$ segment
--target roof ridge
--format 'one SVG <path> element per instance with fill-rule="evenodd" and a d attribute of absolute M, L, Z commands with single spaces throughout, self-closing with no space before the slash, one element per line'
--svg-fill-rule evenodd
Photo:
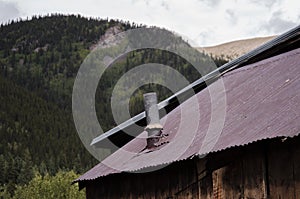
<path fill-rule="evenodd" d="M 228 77 L 237 73 L 243 72 L 254 68 L 261 67 L 266 64 L 270 63 L 274 63 L 288 58 L 295 55 L 300 54 L 300 48 L 297 48 L 297 49 L 280 54 L 273 57 L 268 58 L 264 60 L 259 61 L 248 65 L 240 68 L 238 68 L 222 75 L 224 77 Z"/>

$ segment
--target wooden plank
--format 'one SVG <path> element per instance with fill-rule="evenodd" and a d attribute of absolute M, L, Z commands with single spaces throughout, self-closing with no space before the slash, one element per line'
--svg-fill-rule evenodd
<path fill-rule="evenodd" d="M 216 199 L 223 199 L 225 198 L 223 184 L 224 186 L 223 178 L 224 172 L 224 168 L 219 168 L 221 169 L 218 169 L 214 171 L 213 171 L 212 175 L 213 187 L 213 198 Z"/>
<path fill-rule="evenodd" d="M 233 199 L 237 198 L 238 199 L 243 198 L 243 193 L 244 189 L 243 184 L 243 176 L 242 171 L 243 167 L 243 163 L 241 159 L 238 159 L 224 168 L 223 173 L 223 192 L 225 197 L 223 198 L 229 198 Z"/>
<path fill-rule="evenodd" d="M 180 166 L 179 171 L 180 171 L 179 175 L 180 179 L 179 188 L 178 192 L 175 194 L 175 198 L 180 199 L 189 199 L 198 198 L 198 189 L 196 163 L 195 161 L 190 161 L 185 164 L 180 164 Z"/>
<path fill-rule="evenodd" d="M 300 147 L 298 143 L 295 146 L 294 144 L 295 149 L 294 150 L 293 156 L 294 172 L 295 189 L 295 197 L 296 199 L 300 199 Z"/>
<path fill-rule="evenodd" d="M 243 167 L 243 159 L 239 158 L 238 159 L 225 166 L 214 171 L 213 171 L 212 175 L 213 183 L 213 195 L 215 199 L 225 199 L 229 198 L 234 199 L 244 198 L 244 194 Z"/>
<path fill-rule="evenodd" d="M 265 166 L 265 154 L 263 148 L 261 148 L 261 149 L 257 147 L 257 148 L 253 149 L 246 154 L 243 159 L 243 176 L 244 194 L 244 198 L 267 198 L 266 183 L 267 180 L 265 179 L 266 175 Z"/>
<path fill-rule="evenodd" d="M 270 194 L 270 198 L 287 198 L 291 199 L 295 198 L 294 196 L 295 192 L 294 188 L 293 169 L 293 155 L 292 151 L 290 151 L 288 146 L 281 142 L 272 142 L 274 143 L 270 143 L 268 155 L 268 166 L 269 180 Z"/>
<path fill-rule="evenodd" d="M 169 170 L 164 170 L 160 171 L 155 175 L 153 176 L 152 174 L 153 178 L 154 176 L 153 183 L 155 183 L 155 198 L 167 198 L 169 195 L 169 180 L 172 178 L 170 177 L 172 172 L 171 170 L 174 168 L 170 168 Z M 150 172 L 149 175 L 151 175 Z"/>
<path fill-rule="evenodd" d="M 210 173 L 208 173 L 205 177 L 201 178 L 198 185 L 199 185 L 199 195 L 201 199 L 203 198 L 204 199 L 212 199 L 213 197 L 213 189 L 212 174 Z"/>

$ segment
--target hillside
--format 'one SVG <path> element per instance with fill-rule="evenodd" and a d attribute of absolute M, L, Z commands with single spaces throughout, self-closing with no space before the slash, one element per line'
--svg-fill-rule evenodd
<path fill-rule="evenodd" d="M 270 36 L 268 37 L 262 37 L 239 40 L 229 42 L 214 46 L 200 48 L 197 49 L 206 53 L 216 57 L 221 57 L 228 60 L 231 60 L 248 52 L 268 41 L 276 37 L 277 36 Z"/>
<path fill-rule="evenodd" d="M 117 20 L 97 19 L 85 18 L 78 15 L 49 15 L 47 16 L 35 16 L 30 20 L 16 21 L 0 26 L 0 136 L 0 199 L 2 192 L 7 192 L 12 195 L 17 187 L 28 183 L 36 173 L 43 175 L 54 175 L 61 170 L 81 173 L 92 167 L 97 161 L 86 151 L 77 134 L 72 117 L 72 92 L 74 80 L 81 64 L 85 58 L 98 43 L 109 33 L 115 33 L 111 30 L 123 31 L 140 27 L 142 25 Z M 173 67 L 186 77 L 191 82 L 202 76 L 185 60 L 169 52 L 151 49 L 146 49 L 129 53 L 108 68 L 100 80 L 96 96 L 96 109 L 99 122 L 105 131 L 115 126 L 110 108 L 111 94 L 115 84 L 122 75 L 137 65 L 148 63 L 161 63 Z M 154 91 L 158 92 L 159 101 L 172 94 L 169 90 L 159 85 L 151 84 L 137 89 L 130 100 L 130 111 L 133 115 L 143 110 L 142 94 L 147 91 Z M 215 59 L 217 64 L 221 65 L 227 62 L 221 59 Z M 209 72 L 213 68 L 206 68 L 205 72 Z M 204 66 L 207 60 L 202 60 Z"/>
<path fill-rule="evenodd" d="M 1 24 L 0 31 L 0 121 L 0 197 L 3 189 L 13 195 L 16 185 L 24 185 L 33 178 L 35 173 L 55 175 L 59 170 L 73 170 L 77 173 L 81 173 L 94 165 L 97 161 L 86 151 L 77 134 L 73 121 L 71 109 L 71 96 L 74 78 L 80 65 L 85 57 L 90 51 L 90 47 L 98 41 L 101 36 L 110 28 L 117 25 L 124 30 L 137 27 L 134 25 L 120 21 L 101 19 L 89 19 L 73 15 L 68 16 L 58 15 L 44 16 L 36 16 L 29 20 L 14 22 L 5 25 Z"/>

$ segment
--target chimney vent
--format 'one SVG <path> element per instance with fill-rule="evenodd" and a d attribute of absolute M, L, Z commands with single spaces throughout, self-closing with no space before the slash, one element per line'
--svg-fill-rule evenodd
<path fill-rule="evenodd" d="M 162 125 L 160 123 L 159 113 L 157 103 L 157 96 L 155 92 L 151 92 L 153 93 L 148 93 L 144 94 L 144 104 L 146 115 L 147 125 L 145 129 L 148 133 L 147 144 L 147 148 L 150 148 L 155 147 L 155 143 L 158 142 L 161 134 Z"/>

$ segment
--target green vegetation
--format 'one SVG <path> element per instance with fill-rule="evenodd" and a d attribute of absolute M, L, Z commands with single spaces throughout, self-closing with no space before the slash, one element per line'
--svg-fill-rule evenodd
<path fill-rule="evenodd" d="M 1 153 L 0 158 L 0 166 L 1 184 L 23 184 L 27 182 L 33 177 L 33 173 L 37 171 L 43 175 L 47 173 L 54 175 L 60 169 L 68 170 L 73 169 L 77 172 L 82 172 L 92 166 L 96 163 L 86 151 L 78 138 L 73 124 L 72 115 L 68 112 L 59 108 L 58 106 L 39 97 L 34 93 L 30 92 L 8 80 L 0 76 L 0 97 L 1 101 L 0 106 L 0 140 L 1 138 L 0 149 Z"/>
<path fill-rule="evenodd" d="M 50 176 L 52 175 L 47 174 L 43 176 L 37 173 L 31 181 L 26 185 L 20 186 L 20 185 L 16 187 L 15 193 L 13 197 L 11 197 L 7 190 L 3 190 L 0 194 L 0 197 L 6 198 L 17 199 L 29 199 L 27 198 L 38 199 L 81 199 L 85 198 L 85 194 L 84 190 L 79 191 L 77 184 L 71 184 L 71 182 L 79 176 L 72 171 L 66 172 L 59 171 L 55 176 Z"/>
<path fill-rule="evenodd" d="M 74 173 L 82 173 L 98 163 L 85 149 L 78 137 L 73 122 L 71 106 L 73 83 L 79 67 L 91 49 L 108 29 L 117 26 L 122 30 L 126 30 L 141 27 L 137 24 L 115 20 L 99 19 L 89 19 L 73 15 L 67 16 L 59 15 L 43 16 L 36 16 L 29 20 L 14 22 L 0 26 L 0 176 L 0 199 L 15 195 L 15 198 L 41 198 L 78 198 L 83 197 L 82 192 L 74 192 L 76 187 L 69 184 L 78 176 Z M 110 110 L 110 99 L 113 88 L 117 81 L 125 72 L 138 65 L 145 63 L 159 63 L 171 66 L 180 72 L 191 82 L 200 77 L 198 73 L 190 64 L 171 53 L 163 51 L 147 49 L 129 53 L 126 57 L 121 58 L 109 68 L 101 78 L 96 95 L 96 106 L 98 118 L 104 130 L 108 130 L 115 125 Z M 169 90 L 159 85 L 151 84 L 136 90 L 130 101 L 130 110 L 133 115 L 143 110 L 142 94 L 147 91 L 153 90 L 158 92 L 159 102 L 172 94 Z M 217 66 L 226 62 L 221 59 L 216 59 Z M 207 72 L 212 69 L 208 67 Z"/>
<path fill-rule="evenodd" d="M 71 95 L 74 78 L 81 63 L 85 57 L 90 51 L 90 47 L 95 44 L 108 28 L 118 25 L 124 30 L 137 26 L 126 23 L 110 20 L 87 19 L 80 16 L 71 16 L 53 15 L 42 17 L 34 17 L 30 20 L 15 22 L 5 25 L 1 25 L 0 32 L 0 128 L 0 185 L 12 195 L 16 187 L 26 184 L 34 177 L 34 173 L 38 172 L 43 176 L 47 174 L 54 175 L 60 170 L 73 170 L 77 173 L 83 173 L 98 162 L 86 151 L 77 135 L 73 122 L 71 110 Z"/>

